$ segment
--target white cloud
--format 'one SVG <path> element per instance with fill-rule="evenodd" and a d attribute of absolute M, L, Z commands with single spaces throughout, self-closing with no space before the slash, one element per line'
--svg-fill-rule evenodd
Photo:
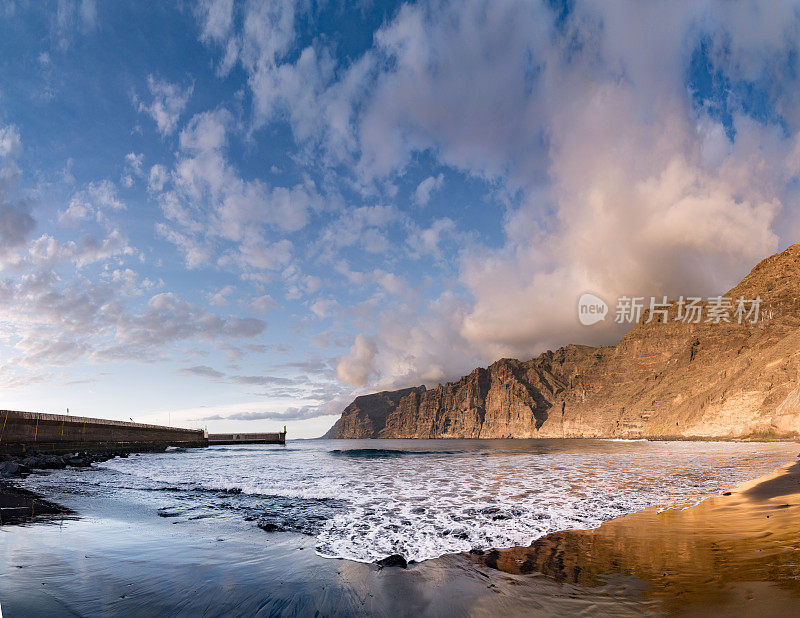
<path fill-rule="evenodd" d="M 283 279 L 288 283 L 286 298 L 291 300 L 301 298 L 306 295 L 310 295 L 315 293 L 323 287 L 323 281 L 318 277 L 311 275 L 302 275 L 297 267 L 291 266 L 282 271 Z"/>
<path fill-rule="evenodd" d="M 73 363 L 86 353 L 89 348 L 87 343 L 75 340 L 62 334 L 45 333 L 37 333 L 32 336 L 26 336 L 22 338 L 13 346 L 20 354 L 20 361 L 23 365 L 31 367 L 63 365 L 67 365 Z"/>
<path fill-rule="evenodd" d="M 144 160 L 144 154 L 137 154 L 132 152 L 125 155 L 125 169 L 123 173 L 121 181 L 124 186 L 128 188 L 132 187 L 136 177 L 142 177 L 144 173 L 142 168 Z"/>
<path fill-rule="evenodd" d="M 18 130 L 14 125 L 9 126 L 0 126 L 0 258 L 6 257 L 14 250 L 22 247 L 35 228 L 35 221 L 32 215 L 30 202 L 17 196 L 17 191 L 20 180 L 20 174 L 14 159 L 22 152 L 22 145 Z"/>
<path fill-rule="evenodd" d="M 183 88 L 176 84 L 148 75 L 148 88 L 152 99 L 149 105 L 140 100 L 135 100 L 139 112 L 146 113 L 154 120 L 161 135 L 166 136 L 171 134 L 176 130 L 180 117 L 193 93 L 193 84 Z"/>
<path fill-rule="evenodd" d="M 421 229 L 413 229 L 409 232 L 407 243 L 414 257 L 428 255 L 438 257 L 442 256 L 441 245 L 444 239 L 448 236 L 454 236 L 456 233 L 456 224 L 450 219 L 446 217 L 434 220 L 429 227 Z"/>
<path fill-rule="evenodd" d="M 77 226 L 80 222 L 90 219 L 96 219 L 103 222 L 106 210 L 124 210 L 125 204 L 118 198 L 116 186 L 112 182 L 106 180 L 97 182 L 91 182 L 83 189 L 75 193 L 70 200 L 66 209 L 59 212 L 59 223 L 68 226 Z"/>
<path fill-rule="evenodd" d="M 219 307 L 228 305 L 230 302 L 228 297 L 236 292 L 236 288 L 228 284 L 214 293 L 209 295 L 209 305 Z"/>
<path fill-rule="evenodd" d="M 125 155 L 125 161 L 127 166 L 137 175 L 142 175 L 143 171 L 142 167 L 144 160 L 144 154 L 138 154 L 131 152 Z"/>
<path fill-rule="evenodd" d="M 257 270 L 276 270 L 290 262 L 293 246 L 290 240 L 284 239 L 271 243 L 264 239 L 261 235 L 248 230 L 237 252 L 231 255 L 225 255 L 220 258 L 220 264 L 236 263 L 245 268 L 253 268 Z"/>
<path fill-rule="evenodd" d="M 378 282 L 383 289 L 390 294 L 398 296 L 403 296 L 409 294 L 409 288 L 408 284 L 404 278 L 393 273 L 385 272 L 381 272 L 378 276 Z"/>
<path fill-rule="evenodd" d="M 324 255 L 331 257 L 336 250 L 346 247 L 358 246 L 370 253 L 377 254 L 389 250 L 389 242 L 386 232 L 389 225 L 401 219 L 401 215 L 393 206 L 381 205 L 351 208 L 341 211 L 336 219 L 324 229 L 317 244 L 317 250 Z"/>
<path fill-rule="evenodd" d="M 108 351 L 112 353 L 126 349 L 129 355 L 133 350 L 138 350 L 153 353 L 166 344 L 198 337 L 210 341 L 220 338 L 254 337 L 262 333 L 266 325 L 262 321 L 254 318 L 221 317 L 183 300 L 174 293 L 166 292 L 151 296 L 143 312 L 135 314 L 123 314 L 116 320 L 114 337 L 116 345 Z"/>
<path fill-rule="evenodd" d="M 313 184 L 297 185 L 293 187 L 269 187 L 260 180 L 244 181 L 225 157 L 223 150 L 227 142 L 227 128 L 230 122 L 230 114 L 223 109 L 196 115 L 180 134 L 181 149 L 186 153 L 179 161 L 176 167 L 175 180 L 183 193 L 195 200 L 206 198 L 210 200 L 211 214 L 214 218 L 213 231 L 230 240 L 241 240 L 247 230 L 254 224 L 262 223 L 283 231 L 296 231 L 303 228 L 308 223 L 309 211 L 318 199 Z"/>
<path fill-rule="evenodd" d="M 197 376 L 214 379 L 221 379 L 225 374 L 205 365 L 201 365 L 199 366 L 195 366 L 183 368 L 180 371 L 186 375 Z"/>
<path fill-rule="evenodd" d="M 314 315 L 319 319 L 324 319 L 330 316 L 335 309 L 338 308 L 339 304 L 335 299 L 319 299 L 309 305 L 309 308 Z"/>
<path fill-rule="evenodd" d="M 224 415 L 215 415 L 202 418 L 201 420 L 238 420 L 242 421 L 255 420 L 272 420 L 284 422 L 315 418 L 325 414 L 325 412 L 320 410 L 319 406 L 304 406 L 302 407 L 289 407 L 282 411 L 270 410 L 235 412 Z"/>
<path fill-rule="evenodd" d="M 259 314 L 264 314 L 273 308 L 277 306 L 277 304 L 273 298 L 269 294 L 265 294 L 254 298 L 250 301 L 249 306 L 251 310 Z"/>
<path fill-rule="evenodd" d="M 444 176 L 441 172 L 438 176 L 431 176 L 419 183 L 414 193 L 414 201 L 419 205 L 426 205 L 430 200 L 432 194 L 440 190 L 444 183 Z"/>
<path fill-rule="evenodd" d="M 171 176 L 163 167 L 152 168 L 150 174 L 150 188 L 160 203 L 165 216 L 175 225 L 157 224 L 159 234 L 174 244 L 183 252 L 190 267 L 197 267 L 212 260 L 217 252 L 216 261 L 219 265 L 255 272 L 280 269 L 290 262 L 294 245 L 285 235 L 305 228 L 310 219 L 310 214 L 320 202 L 314 183 L 308 180 L 290 187 L 273 187 L 258 179 L 244 180 L 226 156 L 232 120 L 230 113 L 223 108 L 195 115 L 180 133 L 180 152 Z M 166 191 L 168 181 L 174 188 Z"/>
<path fill-rule="evenodd" d="M 355 386 L 363 386 L 375 376 L 374 360 L 377 353 L 377 347 L 374 341 L 370 337 L 360 334 L 356 336 L 355 341 L 348 354 L 340 360 L 337 366 L 337 376 L 342 381 Z"/>
<path fill-rule="evenodd" d="M 199 341 L 224 349 L 234 340 L 243 338 L 251 341 L 264 331 L 266 324 L 258 319 L 219 315 L 184 300 L 173 293 L 154 294 L 142 307 L 137 299 L 147 291 L 164 285 L 141 277 L 133 268 L 122 266 L 113 269 L 112 264 L 133 253 L 126 240 L 116 229 L 104 239 L 98 240 L 88 236 L 78 241 L 61 242 L 46 234 L 32 243 L 25 257 L 14 265 L 14 275 L 0 280 L 0 320 L 5 324 L 4 341 L 16 355 L 6 356 L 0 370 L 21 366 L 28 367 L 69 364 L 82 360 L 137 360 L 168 357 L 176 352 L 173 343 Z M 80 268 L 97 262 L 105 264 L 100 274 L 82 275 Z M 71 273 L 67 267 L 70 263 L 76 270 Z M 231 291 L 223 289 L 220 294 L 229 295 Z"/>
<path fill-rule="evenodd" d="M 69 240 L 60 238 L 58 232 L 48 232 L 28 242 L 35 225 L 29 203 L 16 197 L 21 175 L 13 158 L 21 153 L 21 142 L 17 128 L 2 126 L 0 131 L 0 252 L 4 260 L 0 268 L 12 274 L 0 279 L 0 320 L 4 325 L 3 340 L 5 355 L 0 370 L 7 378 L 34 367 L 67 365 L 82 361 L 138 360 L 168 357 L 176 353 L 176 344 L 185 342 L 200 343 L 227 351 L 235 340 L 243 339 L 253 344 L 267 326 L 261 319 L 214 313 L 168 292 L 152 295 L 143 305 L 140 299 L 147 291 L 164 286 L 163 281 L 143 278 L 127 263 L 141 257 L 109 216 L 126 208 L 110 181 L 90 182 L 72 195 L 68 204 L 59 214 L 60 222 L 84 226 L 84 221 L 95 220 L 103 223 L 101 235 L 82 234 Z M 131 174 L 144 175 L 143 157 L 132 152 L 125 160 Z M 211 252 L 198 258 L 191 251 L 199 251 L 186 236 L 187 261 L 208 259 Z M 38 377 L 17 375 L 15 384 L 32 383 Z M 229 299 L 235 291 L 224 287 L 216 296 Z M 287 248 L 278 241 L 272 244 L 281 252 Z M 168 236 L 174 231 L 162 224 L 164 236 Z M 263 297 L 257 304 L 268 306 Z"/>
<path fill-rule="evenodd" d="M 219 41 L 224 39 L 228 34 L 231 28 L 233 20 L 233 0 L 203 0 L 197 7 L 197 11 L 203 24 L 203 30 L 202 39 L 208 41 Z"/>
<path fill-rule="evenodd" d="M 52 268 L 59 264 L 68 263 L 80 268 L 95 263 L 104 261 L 116 256 L 129 256 L 135 253 L 134 249 L 128 244 L 128 239 L 123 236 L 119 230 L 113 228 L 102 241 L 91 235 L 85 235 L 77 241 L 70 241 L 60 242 L 50 235 L 46 234 L 31 242 L 28 248 L 28 255 L 32 263 L 39 268 Z"/>
<path fill-rule="evenodd" d="M 167 170 L 163 165 L 157 164 L 151 167 L 148 178 L 148 190 L 152 192 L 162 192 L 169 178 Z"/>
<path fill-rule="evenodd" d="M 21 153 L 22 145 L 18 129 L 15 125 L 0 126 L 0 158 L 4 159 L 8 157 L 17 157 Z"/>
<path fill-rule="evenodd" d="M 367 77 L 373 71 L 375 62 L 369 55 L 357 61 L 338 82 L 334 80 L 336 65 L 335 55 L 317 41 L 295 53 L 296 38 L 295 27 L 298 18 L 313 13 L 313 4 L 282 0 L 268 3 L 250 3 L 241 7 L 240 28 L 235 27 L 237 10 L 224 0 L 205 2 L 198 12 L 203 33 L 200 40 L 220 49 L 222 56 L 218 70 L 225 75 L 238 63 L 248 73 L 248 85 L 253 96 L 254 125 L 260 126 L 278 118 L 287 117 L 296 136 L 301 141 L 326 142 L 328 150 L 338 152 L 338 156 L 346 157 L 355 144 L 353 133 L 353 107 L 360 96 Z"/>
<path fill-rule="evenodd" d="M 222 107 L 216 110 L 204 112 L 193 116 L 187 125 L 180 133 L 180 145 L 183 151 L 193 154 L 199 154 L 212 153 L 220 150 L 227 144 L 227 129 L 232 120 L 230 113 Z"/>
<path fill-rule="evenodd" d="M 117 269 L 112 271 L 111 276 L 112 281 L 121 285 L 121 293 L 127 296 L 134 297 L 142 295 L 145 289 L 152 287 L 151 282 L 140 282 L 138 273 L 129 268 Z"/>
<path fill-rule="evenodd" d="M 174 163 L 151 165 L 133 151 L 126 158 L 124 183 L 145 179 L 166 220 L 157 222 L 156 234 L 174 245 L 189 267 L 231 268 L 245 283 L 281 278 L 288 295 L 320 319 L 344 314 L 328 282 L 304 273 L 303 258 L 334 267 L 352 287 L 372 288 L 348 308 L 350 321 L 362 330 L 339 365 L 339 378 L 360 386 L 443 379 L 506 354 L 526 356 L 568 341 L 609 342 L 614 333 L 581 329 L 574 318 L 574 299 L 588 289 L 604 295 L 719 292 L 737 280 L 758 259 L 800 232 L 796 185 L 800 167 L 800 87 L 786 67 L 798 43 L 796 4 L 764 9 L 754 2 L 669 5 L 574 2 L 559 19 L 549 2 L 511 1 L 491 5 L 474 0 L 451 4 L 425 1 L 401 6 L 375 34 L 373 47 L 356 59 L 342 58 L 327 37 L 297 37 L 297 22 L 317 16 L 315 3 L 205 1 L 197 6 L 202 42 L 219 51 L 219 73 L 242 67 L 251 97 L 237 95 L 236 104 L 187 117 L 193 87 L 149 77 L 147 101 L 136 100 L 138 110 L 151 116 L 162 136 L 178 135 Z M 226 339 L 264 329 L 264 324 L 216 315 L 167 292 L 134 309 L 145 283 L 124 259 L 135 252 L 109 214 L 124 207 L 112 182 L 94 182 L 75 192 L 58 217 L 65 226 L 100 220 L 105 234 L 65 242 L 53 231 L 28 243 L 35 225 L 30 204 L 17 198 L 19 135 L 14 127 L 0 128 L 0 239 L 9 261 L 22 268 L 18 280 L 6 280 L 4 291 L 22 295 L 23 301 L 4 316 L 23 314 L 18 343 L 36 358 L 121 357 L 133 350 L 157 353 L 150 331 L 169 342 L 214 341 L 232 355 L 241 352 Z M 502 220 L 501 238 L 460 233 L 459 204 L 448 204 L 447 217 L 433 214 L 418 225 L 393 205 L 398 188 L 430 161 L 434 173 L 412 188 L 412 202 L 422 205 L 460 176 L 485 187 Z M 299 148 L 294 159 L 309 175 L 292 176 L 292 163 L 281 164 L 285 186 L 277 186 L 236 167 L 234 155 L 271 122 L 287 123 Z M 718 113 L 687 88 L 691 57 L 703 40 L 712 71 L 727 76 L 725 114 Z M 93 5 L 62 2 L 64 28 L 97 22 Z M 100 263 L 105 273 L 88 282 L 77 274 L 73 285 L 58 279 L 67 263 L 79 270 Z M 244 309 L 262 313 L 274 305 L 265 285 L 256 284 L 258 296 Z M 223 307 L 233 296 L 223 288 L 210 295 L 211 304 Z M 745 89 L 764 96 L 763 110 L 753 113 Z M 400 261 L 419 258 L 420 276 L 403 272 Z M 430 264 L 454 270 L 452 279 L 426 269 Z M 99 333 L 103 350 L 85 333 Z M 323 229 L 309 228 L 316 217 Z"/>
<path fill-rule="evenodd" d="M 64 51 L 68 48 L 77 33 L 89 33 L 97 27 L 97 6 L 95 0 L 58 0 L 56 10 L 51 13 L 51 30 L 59 47 Z"/>
<path fill-rule="evenodd" d="M 168 225 L 159 222 L 155 225 L 156 233 L 177 247 L 179 251 L 183 254 L 187 268 L 194 269 L 209 263 L 214 251 L 207 244 L 191 235 L 184 234 L 172 228 Z"/>

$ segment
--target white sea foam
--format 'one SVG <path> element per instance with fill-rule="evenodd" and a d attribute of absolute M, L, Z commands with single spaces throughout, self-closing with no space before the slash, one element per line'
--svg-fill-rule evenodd
<path fill-rule="evenodd" d="M 603 442 L 599 441 L 495 442 L 460 441 L 438 442 L 390 441 L 370 442 L 316 441 L 282 447 L 219 448 L 110 460 L 82 481 L 103 486 L 147 490 L 194 492 L 186 499 L 202 507 L 213 492 L 235 491 L 223 501 L 261 517 L 273 529 L 315 533 L 319 555 L 371 562 L 395 553 L 417 561 L 461 551 L 527 545 L 543 535 L 560 530 L 593 528 L 612 518 L 653 506 L 684 507 L 745 480 L 760 476 L 793 459 L 797 452 L 797 444 Z M 69 471 L 57 473 L 66 479 Z"/>

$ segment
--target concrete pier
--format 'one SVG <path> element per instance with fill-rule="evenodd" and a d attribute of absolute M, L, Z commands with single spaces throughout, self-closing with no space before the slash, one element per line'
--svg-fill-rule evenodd
<path fill-rule="evenodd" d="M 0 453 L 20 453 L 30 446 L 42 452 L 63 453 L 78 451 L 117 449 L 140 451 L 163 450 L 168 446 L 203 447 L 209 445 L 202 430 L 196 430 L 120 421 L 63 415 L 1 410 L 0 415 Z"/>
<path fill-rule="evenodd" d="M 285 444 L 286 431 L 274 433 L 242 433 L 220 434 L 209 434 L 208 439 L 209 445 L 253 444 Z"/>

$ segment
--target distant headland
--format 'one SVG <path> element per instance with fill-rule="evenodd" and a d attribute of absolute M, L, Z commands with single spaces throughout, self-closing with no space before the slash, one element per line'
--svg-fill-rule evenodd
<path fill-rule="evenodd" d="M 325 436 L 329 438 L 557 438 L 573 437 L 676 439 L 783 439 L 800 437 L 800 244 L 762 260 L 739 284 L 718 299 L 759 299 L 759 315 L 742 321 L 727 316 L 719 321 L 686 321 L 677 302 L 656 319 L 646 307 L 636 325 L 615 345 L 599 347 L 569 345 L 527 361 L 504 358 L 485 368 L 478 368 L 458 380 L 429 389 L 422 386 L 356 397 Z"/>

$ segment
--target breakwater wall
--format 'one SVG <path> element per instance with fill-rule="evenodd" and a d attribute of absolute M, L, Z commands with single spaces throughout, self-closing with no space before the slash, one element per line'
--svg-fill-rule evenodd
<path fill-rule="evenodd" d="M 4 410 L 0 412 L 0 453 L 20 453 L 30 446 L 43 452 L 64 453 L 79 451 L 118 449 L 137 451 L 162 450 L 168 446 L 203 447 L 209 444 L 202 430 L 196 430 L 102 419 Z"/>
<path fill-rule="evenodd" d="M 286 431 L 274 433 L 251 433 L 209 434 L 208 439 L 209 445 L 244 444 L 285 444 Z"/>

